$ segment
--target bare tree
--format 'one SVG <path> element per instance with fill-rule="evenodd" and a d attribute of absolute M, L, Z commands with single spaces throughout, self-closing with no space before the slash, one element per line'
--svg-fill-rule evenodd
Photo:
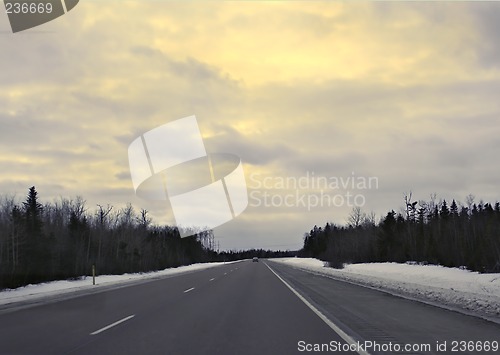
<path fill-rule="evenodd" d="M 148 215 L 149 211 L 145 209 L 141 209 L 140 214 L 140 215 L 137 219 L 138 223 L 144 228 L 147 229 L 151 223 L 152 221 L 152 220 Z"/>
<path fill-rule="evenodd" d="M 466 204 L 468 209 L 468 213 L 471 214 L 473 205 L 474 205 L 475 197 L 473 194 L 470 194 L 466 196 Z"/>
<path fill-rule="evenodd" d="M 108 204 L 106 208 L 101 205 L 97 204 L 98 208 L 97 214 L 98 222 L 100 227 L 103 228 L 106 226 L 107 218 L 111 211 L 112 211 L 113 207 Z"/>
<path fill-rule="evenodd" d="M 415 222 L 414 221 L 416 220 L 416 216 L 417 208 L 416 207 L 418 203 L 417 201 L 412 201 L 412 191 L 409 192 L 404 195 L 406 217 L 407 221 Z"/>
<path fill-rule="evenodd" d="M 81 196 L 77 196 L 75 200 L 70 201 L 70 209 L 72 213 L 74 213 L 75 217 L 79 220 L 82 220 L 87 210 L 85 206 L 86 206 L 86 202 Z"/>
<path fill-rule="evenodd" d="M 98 208 L 97 214 L 99 231 L 98 234 L 99 237 L 98 244 L 97 262 L 100 263 L 101 259 L 102 251 L 102 239 L 103 233 L 107 226 L 107 222 L 108 216 L 114 207 L 109 205 L 109 203 L 105 209 L 102 205 L 97 204 Z"/>
<path fill-rule="evenodd" d="M 374 227 L 376 224 L 376 216 L 375 212 L 372 211 L 368 214 L 364 214 L 364 219 L 362 223 L 363 226 L 368 227 Z"/>
<path fill-rule="evenodd" d="M 350 227 L 356 228 L 360 226 L 363 221 L 366 217 L 365 213 L 362 212 L 361 207 L 357 206 L 355 206 L 351 211 L 351 212 L 348 218 L 348 223 Z"/>
<path fill-rule="evenodd" d="M 136 220 L 135 212 L 133 207 L 131 203 L 128 203 L 126 206 L 119 211 L 119 215 L 117 219 L 119 220 L 121 225 L 124 227 L 129 227 L 133 226 Z"/>

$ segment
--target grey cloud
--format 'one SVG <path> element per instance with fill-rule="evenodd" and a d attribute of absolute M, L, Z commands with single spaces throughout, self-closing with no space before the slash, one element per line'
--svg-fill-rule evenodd
<path fill-rule="evenodd" d="M 206 139 L 205 143 L 208 151 L 215 153 L 231 153 L 240 156 L 245 163 L 262 166 L 273 162 L 296 154 L 292 148 L 280 143 L 275 143 L 266 136 L 264 137 L 252 136 L 246 137 L 235 130 L 227 126 L 215 125 L 218 135 Z"/>
<path fill-rule="evenodd" d="M 194 58 L 189 57 L 184 60 L 176 60 L 159 50 L 143 45 L 141 46 L 134 46 L 130 48 L 130 53 L 141 56 L 152 63 L 156 64 L 159 70 L 165 70 L 169 73 L 188 80 L 193 80 L 193 84 L 203 83 L 209 81 L 221 81 L 231 85 L 238 85 L 238 81 L 234 80 L 227 74 L 222 73 L 219 68 L 206 64 Z"/>
<path fill-rule="evenodd" d="M 374 15 L 382 21 L 381 25 L 389 24 L 393 23 L 408 14 L 413 13 L 422 14 L 428 22 L 439 24 L 443 23 L 445 18 L 453 15 L 453 8 L 457 9 L 460 5 L 459 3 L 437 2 L 374 2 L 370 3 L 370 7 L 372 10 Z"/>
<path fill-rule="evenodd" d="M 117 179 L 131 182 L 132 181 L 130 173 L 130 171 L 125 171 L 115 174 L 115 176 Z"/>
<path fill-rule="evenodd" d="M 4 191 L 15 194 L 16 197 L 23 200 L 27 194 L 28 190 L 31 186 L 35 186 L 39 193 L 41 200 L 45 202 L 51 201 L 55 198 L 66 195 L 69 191 L 66 186 L 60 184 L 47 181 L 42 178 L 35 176 L 31 178 L 25 178 L 13 180 L 14 179 L 0 179 L 0 190 L 3 196 Z"/>
<path fill-rule="evenodd" d="M 10 35 L 2 36 L 0 40 L 2 47 L 2 53 L 0 60 L 2 67 L 9 69 L 0 71 L 0 87 L 8 89 L 12 86 L 18 86 L 20 82 L 24 86 L 34 85 L 50 87 L 59 84 L 68 85 L 79 82 L 89 69 L 86 66 L 94 57 L 88 55 L 78 42 L 67 42 L 66 37 L 40 32 L 44 35 L 37 35 L 35 31 L 30 34 Z M 82 60 L 84 58 L 89 60 Z"/>
<path fill-rule="evenodd" d="M 90 141 L 91 137 L 76 123 L 71 121 L 55 121 L 41 117 L 31 110 L 29 110 L 18 115 L 12 116 L 0 115 L 1 128 L 0 133 L 0 151 L 4 157 L 15 157 L 19 155 L 27 156 L 32 158 L 34 163 L 39 159 L 46 159 L 63 164 L 69 161 L 98 159 L 100 152 L 100 146 Z"/>
<path fill-rule="evenodd" d="M 377 82 L 367 82 L 360 80 L 334 80 L 318 85 L 311 86 L 306 82 L 298 82 L 293 85 L 284 85 L 274 84 L 260 88 L 259 95 L 254 99 L 257 103 L 270 110 L 274 107 L 279 110 L 283 110 L 281 118 L 289 117 L 288 113 L 297 109 L 307 107 L 309 116 L 319 111 L 329 113 L 329 119 L 336 117 L 342 120 L 342 115 L 334 116 L 335 114 L 350 113 L 349 118 L 355 120 L 382 114 L 388 117 L 404 116 L 399 104 L 417 102 L 440 105 L 462 104 L 466 102 L 474 103 L 477 99 L 490 100 L 492 105 L 497 105 L 497 93 L 500 89 L 500 80 L 479 80 L 475 81 L 459 81 L 443 84 L 419 84 L 403 87 Z M 453 98 L 455 102 L 444 101 Z"/>
<path fill-rule="evenodd" d="M 133 57 L 130 61 L 131 65 L 128 73 L 112 70 L 107 73 L 107 77 L 123 81 L 123 85 L 118 86 L 114 95 L 106 95 L 104 98 L 100 92 L 80 91 L 74 91 L 70 93 L 83 111 L 87 107 L 92 107 L 104 121 L 117 121 L 126 122 L 130 134 L 150 130 L 154 124 L 160 124 L 195 113 L 205 117 L 213 117 L 219 114 L 221 107 L 241 107 L 244 97 L 244 92 L 239 83 L 233 80 L 216 68 L 205 64 L 195 59 L 175 60 L 155 49 L 145 46 L 134 46 L 129 50 Z M 146 76 L 140 73 L 144 66 L 149 68 L 153 68 L 155 76 Z M 130 90 L 139 91 L 140 99 L 129 100 Z M 140 57 L 141 67 L 136 66 L 136 57 Z"/>
<path fill-rule="evenodd" d="M 35 141 L 45 139 L 61 126 L 61 123 L 57 122 L 52 122 L 33 118 L 34 114 L 32 113 L 22 113 L 18 115 L 11 116 L 0 112 L 0 122 L 1 126 L 0 133 L 0 145 L 9 146 L 22 142 L 30 144 Z"/>
<path fill-rule="evenodd" d="M 496 96 L 499 88 L 499 81 L 479 81 L 475 82 L 459 82 L 436 86 L 424 85 L 402 88 L 356 82 L 349 83 L 333 82 L 320 86 L 298 85 L 294 88 L 274 86 L 272 90 L 265 90 L 266 95 L 274 91 L 274 106 L 279 113 L 276 117 L 290 117 L 295 112 L 305 112 L 298 107 L 305 107 L 308 116 L 313 116 L 315 127 L 305 130 L 305 120 L 288 124 L 302 135 L 298 144 L 306 143 L 307 149 L 304 155 L 290 156 L 281 169 L 295 174 L 296 169 L 332 175 L 340 175 L 351 170 L 361 174 L 379 177 L 380 187 L 378 205 L 396 208 L 401 204 L 403 192 L 412 190 L 425 199 L 433 191 L 446 198 L 461 198 L 471 191 L 488 199 L 495 198 L 491 186 L 499 171 L 494 162 L 499 152 L 498 137 L 500 129 Z M 349 126 L 347 132 L 339 132 L 338 117 L 331 112 L 347 112 L 351 122 L 359 122 L 359 125 Z M 428 110 L 409 118 L 399 107 L 412 103 L 418 109 L 420 105 Z M 368 129 L 364 143 L 356 139 L 357 134 Z M 271 111 L 272 99 L 264 99 Z M 381 129 L 374 131 L 373 127 L 377 121 Z M 343 134 L 347 134 L 347 139 L 342 140 Z M 358 101 L 369 104 L 357 105 Z"/>
<path fill-rule="evenodd" d="M 287 169 L 285 170 L 301 176 L 307 173 L 313 173 L 319 176 L 350 176 L 352 172 L 361 173 L 366 173 L 367 163 L 368 158 L 361 153 L 350 151 L 346 149 L 341 152 L 333 153 L 320 152 L 316 153 L 311 152 L 295 156 L 291 156 L 281 162 L 281 169 Z"/>
<path fill-rule="evenodd" d="M 498 39 L 498 35 L 500 32 L 500 3 L 496 2 L 472 2 L 468 4 L 470 12 L 474 16 L 475 24 L 481 36 L 481 42 L 476 44 L 476 48 L 480 65 L 488 67 L 498 67 L 500 64 L 500 43 Z"/>

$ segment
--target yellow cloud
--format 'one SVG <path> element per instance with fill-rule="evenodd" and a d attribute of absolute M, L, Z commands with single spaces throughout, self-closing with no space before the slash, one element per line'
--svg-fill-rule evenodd
<path fill-rule="evenodd" d="M 399 11 L 386 16 L 371 3 L 300 2 L 210 3 L 203 4 L 155 3 L 144 3 L 138 13 L 136 8 L 120 7 L 113 18 L 135 18 L 128 24 L 109 26 L 112 31 L 120 32 L 129 44 L 134 42 L 157 49 L 166 55 L 179 59 L 195 58 L 207 64 L 215 66 L 249 86 L 261 85 L 270 82 L 292 82 L 306 79 L 315 82 L 335 79 L 366 80 L 379 80 L 403 85 L 432 80 L 449 80 L 468 76 L 464 60 L 471 59 L 472 54 L 463 46 L 472 35 L 467 25 L 471 23 L 460 5 L 449 6 L 432 4 L 444 13 L 441 19 L 436 20 L 429 16 L 428 7 L 394 5 Z M 137 21 L 138 16 L 145 20 Z"/>

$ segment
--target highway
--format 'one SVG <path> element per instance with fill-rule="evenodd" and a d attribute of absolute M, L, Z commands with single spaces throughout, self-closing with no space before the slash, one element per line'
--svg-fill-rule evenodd
<path fill-rule="evenodd" d="M 424 351 L 407 351 L 398 353 L 452 353 L 452 341 L 500 341 L 500 325 L 394 296 L 381 292 L 315 275 L 270 261 L 261 260 L 257 263 L 246 261 L 162 279 L 145 282 L 57 301 L 52 301 L 18 309 L 0 311 L 0 354 L 290 354 L 311 353 L 315 346 L 338 346 L 335 350 L 347 349 L 348 344 L 368 341 L 379 345 L 379 349 L 368 349 L 368 353 L 392 353 L 386 349 L 389 344 L 428 344 L 433 347 Z M 364 353 L 365 349 L 357 347 L 351 354 Z M 446 351 L 437 351 L 437 344 L 446 345 Z M 342 352 L 323 347 L 331 353 Z"/>

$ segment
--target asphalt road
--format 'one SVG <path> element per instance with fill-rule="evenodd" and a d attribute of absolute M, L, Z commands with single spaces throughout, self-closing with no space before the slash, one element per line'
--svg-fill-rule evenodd
<path fill-rule="evenodd" d="M 430 354 L 467 354 L 499 354 L 500 350 L 483 350 L 489 345 L 500 343 L 500 325 L 474 317 L 394 296 L 387 293 L 355 285 L 319 275 L 309 273 L 276 263 L 269 262 L 276 272 L 330 320 L 352 337 L 357 343 L 371 342 L 379 347 L 367 348 L 371 354 L 393 353 Z M 389 344 L 393 345 L 393 350 L 399 345 L 402 351 L 386 351 Z M 416 348 L 406 352 L 405 346 L 416 346 Z"/>
<path fill-rule="evenodd" d="M 312 349 L 314 345 L 347 346 L 348 342 L 371 341 L 380 344 L 433 344 L 433 351 L 424 353 L 445 353 L 435 350 L 436 342 L 447 342 L 447 351 L 451 353 L 452 340 L 500 341 L 500 325 L 388 295 L 384 293 L 318 276 L 275 263 L 262 260 L 258 263 L 246 262 L 230 264 L 210 269 L 73 298 L 0 313 L 0 354 L 282 354 L 311 353 L 303 350 Z"/>

